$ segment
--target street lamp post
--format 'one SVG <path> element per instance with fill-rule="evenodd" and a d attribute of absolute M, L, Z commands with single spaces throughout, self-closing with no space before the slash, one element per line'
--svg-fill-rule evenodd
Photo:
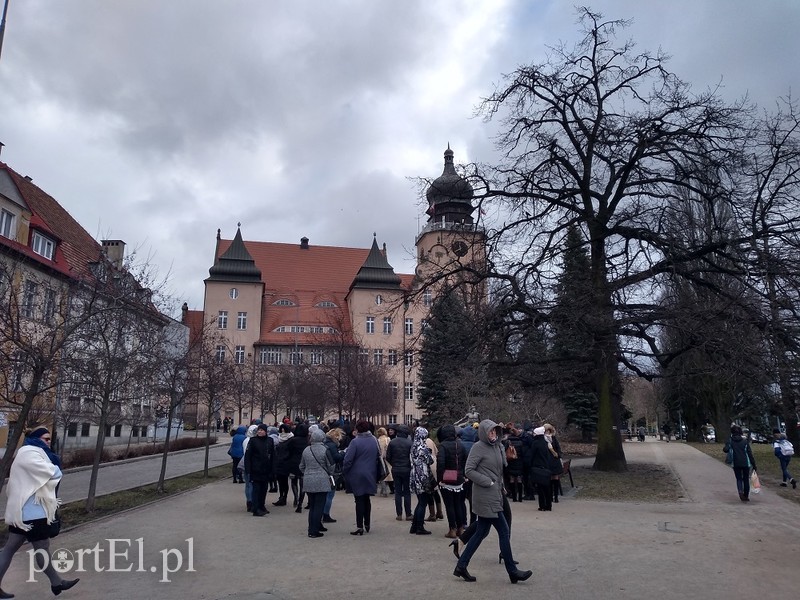
<path fill-rule="evenodd" d="M 2 53 L 3 41 L 4 37 L 6 22 L 9 0 L 4 0 L 4 6 L 2 15 L 2 19 L 0 19 L 0 56 Z"/>

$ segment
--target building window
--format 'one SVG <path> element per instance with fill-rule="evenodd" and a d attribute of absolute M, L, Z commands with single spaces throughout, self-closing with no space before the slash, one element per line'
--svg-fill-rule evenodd
<path fill-rule="evenodd" d="M 411 382 L 409 382 L 405 384 L 405 396 L 404 396 L 406 401 L 413 401 L 414 397 L 414 384 Z"/>
<path fill-rule="evenodd" d="M 232 299 L 237 299 L 239 295 L 239 292 L 237 288 L 233 287 L 229 289 L 229 297 Z"/>
<path fill-rule="evenodd" d="M 375 301 L 376 305 L 380 305 L 384 302 L 383 301 L 382 295 L 379 294 L 375 296 Z"/>
<path fill-rule="evenodd" d="M 331 301 L 322 301 L 318 303 L 317 302 L 316 307 L 323 308 L 336 308 L 337 306 L 338 305 Z"/>
<path fill-rule="evenodd" d="M 114 437 L 121 437 L 122 426 L 121 424 L 117 424 L 114 428 Z"/>
<path fill-rule="evenodd" d="M 363 364 L 367 364 L 369 357 L 369 350 L 366 348 L 360 348 L 359 351 L 359 358 Z"/>
<path fill-rule="evenodd" d="M 391 389 L 391 397 L 396 400 L 398 397 L 399 386 L 397 382 L 392 382 L 390 383 Z"/>
<path fill-rule="evenodd" d="M 52 260 L 55 246 L 54 241 L 35 231 L 32 238 L 32 248 L 35 253 L 47 259 Z"/>
<path fill-rule="evenodd" d="M 77 423 L 69 423 L 67 429 L 67 436 L 70 437 L 77 437 Z"/>
<path fill-rule="evenodd" d="M 218 345 L 216 348 L 216 352 L 215 356 L 217 364 L 222 364 L 225 360 L 225 346 L 223 345 Z"/>
<path fill-rule="evenodd" d="M 413 335 L 413 318 L 406 318 L 405 321 L 405 334 L 408 335 Z"/>
<path fill-rule="evenodd" d="M 16 233 L 14 225 L 15 215 L 4 209 L 0 210 L 0 235 L 10 239 L 15 239 L 15 235 Z"/>
<path fill-rule="evenodd" d="M 420 323 L 420 331 L 424 333 L 428 327 L 428 320 L 426 319 L 422 319 Z"/>
<path fill-rule="evenodd" d="M 313 349 L 311 352 L 311 365 L 319 365 L 324 364 L 324 354 L 323 350 L 319 349 Z"/>
<path fill-rule="evenodd" d="M 47 324 L 52 324 L 56 309 L 56 294 L 55 290 L 47 288 L 45 291 L 43 314 L 43 321 Z"/>
<path fill-rule="evenodd" d="M 371 316 L 367 316 L 369 317 L 366 317 L 366 333 L 369 334 L 374 334 L 375 324 L 375 318 Z"/>
<path fill-rule="evenodd" d="M 432 304 L 432 292 L 430 289 L 426 289 L 423 293 L 423 305 L 426 307 L 430 307 Z"/>
<path fill-rule="evenodd" d="M 31 281 L 26 281 L 23 292 L 22 315 L 27 318 L 33 318 L 34 314 L 35 300 L 37 293 L 38 285 Z"/>
<path fill-rule="evenodd" d="M 405 418 L 406 425 L 411 426 L 413 425 L 414 419 L 414 415 L 412 414 L 407 414 Z"/>
<path fill-rule="evenodd" d="M 413 351 L 409 350 L 406 350 L 404 356 L 405 367 L 409 368 L 413 366 Z"/>
<path fill-rule="evenodd" d="M 384 317 L 383 320 L 383 334 L 388 335 L 392 334 L 392 321 L 391 317 Z"/>
<path fill-rule="evenodd" d="M 388 424 L 393 425 L 398 423 L 396 414 L 390 414 L 388 420 Z"/>
<path fill-rule="evenodd" d="M 276 306 L 294 306 L 295 304 L 291 300 L 287 299 L 280 299 L 273 303 Z"/>
<path fill-rule="evenodd" d="M 276 365 L 282 364 L 282 352 L 281 348 L 275 347 L 269 347 L 261 350 L 261 358 L 262 356 L 261 364 Z"/>
<path fill-rule="evenodd" d="M 131 426 L 131 437 L 138 437 L 139 430 L 138 426 Z"/>
<path fill-rule="evenodd" d="M 237 319 L 237 330 L 247 330 L 247 312 L 238 312 Z"/>
<path fill-rule="evenodd" d="M 235 364 L 244 364 L 245 360 L 245 347 L 242 345 L 236 345 L 235 348 Z"/>
<path fill-rule="evenodd" d="M 292 365 L 299 365 L 303 363 L 303 352 L 301 348 L 296 348 L 290 351 L 289 363 Z"/>
<path fill-rule="evenodd" d="M 218 329 L 223 329 L 221 330 L 227 329 L 228 315 L 228 311 L 218 311 Z"/>
<path fill-rule="evenodd" d="M 397 350 L 391 349 L 389 350 L 388 351 L 388 355 L 387 364 L 390 366 L 396 366 L 398 362 L 397 354 Z"/>
<path fill-rule="evenodd" d="M 383 349 L 374 349 L 373 352 L 373 361 L 374 365 L 378 366 L 382 366 L 383 364 Z"/>
<path fill-rule="evenodd" d="M 85 422 L 81 424 L 81 437 L 89 437 L 90 433 L 91 424 L 86 422 Z"/>
<path fill-rule="evenodd" d="M 140 431 L 140 437 L 142 437 L 146 438 L 148 433 L 148 426 L 141 426 Z"/>

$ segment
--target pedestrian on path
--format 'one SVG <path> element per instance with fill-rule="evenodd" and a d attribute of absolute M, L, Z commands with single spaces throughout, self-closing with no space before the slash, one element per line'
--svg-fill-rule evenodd
<path fill-rule="evenodd" d="M 796 482 L 787 468 L 794 453 L 793 446 L 782 432 L 777 428 L 773 430 L 774 440 L 773 446 L 775 455 L 778 458 L 782 474 L 782 480 L 781 487 L 786 487 L 789 482 L 795 490 L 796 488 Z"/>
<path fill-rule="evenodd" d="M 232 477 L 233 483 L 244 483 L 243 472 L 238 471 L 238 465 L 244 454 L 243 443 L 246 438 L 246 432 L 247 430 L 245 426 L 239 426 L 233 433 L 230 447 L 228 453 L 232 461 Z"/>
<path fill-rule="evenodd" d="M 370 532 L 371 520 L 371 497 L 377 493 L 377 461 L 379 454 L 379 446 L 371 431 L 372 426 L 370 422 L 365 420 L 359 420 L 356 425 L 356 435 L 348 445 L 343 462 L 343 472 L 346 482 L 346 489 L 353 494 L 355 503 L 356 523 L 356 530 L 349 533 L 359 536 Z"/>
<path fill-rule="evenodd" d="M 257 426 L 257 434 L 247 443 L 247 450 L 244 458 L 245 470 L 249 475 L 252 482 L 252 490 L 251 507 L 253 516 L 260 517 L 270 514 L 266 507 L 266 500 L 269 484 L 275 477 L 275 449 L 273 441 L 268 435 L 268 426 L 263 423 Z"/>
<path fill-rule="evenodd" d="M 493 526 L 498 533 L 500 550 L 511 583 L 528 580 L 532 574 L 531 570 L 524 571 L 518 570 L 512 554 L 509 526 L 503 514 L 503 468 L 506 462 L 502 446 L 498 441 L 502 432 L 501 427 L 487 418 L 481 422 L 478 429 L 479 441 L 473 445 L 465 465 L 465 474 L 473 483 L 473 509 L 477 515 L 477 531 L 468 543 L 460 557 L 453 574 L 469 582 L 473 582 L 477 579 L 469 573 L 467 568 L 472 557 Z"/>
<path fill-rule="evenodd" d="M 58 534 L 59 524 L 56 513 L 59 503 L 56 490 L 61 479 L 60 460 L 50 449 L 51 434 L 47 428 L 40 427 L 29 434 L 17 452 L 11 467 L 7 487 L 8 500 L 4 517 L 8 527 L 7 543 L 0 553 L 0 582 L 10 566 L 13 556 L 27 540 L 36 552 L 35 557 L 37 565 L 50 580 L 52 594 L 57 595 L 78 583 L 79 579 L 63 580 L 50 561 L 50 538 Z M 0 599 L 14 598 L 13 594 L 5 592 L 0 587 Z"/>
<path fill-rule="evenodd" d="M 729 453 L 726 462 L 732 465 L 736 479 L 740 500 L 744 502 L 749 501 L 750 485 L 750 470 L 756 471 L 757 470 L 751 447 L 747 439 L 743 435 L 742 428 L 735 424 L 731 426 L 731 435 L 728 441 L 723 448 L 724 452 Z"/>

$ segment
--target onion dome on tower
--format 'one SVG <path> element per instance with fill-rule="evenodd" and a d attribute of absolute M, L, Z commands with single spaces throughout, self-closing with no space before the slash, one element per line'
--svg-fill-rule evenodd
<path fill-rule="evenodd" d="M 457 173 L 454 166 L 454 154 L 449 145 L 444 153 L 444 169 L 442 175 L 433 181 L 427 191 L 426 195 L 429 205 L 427 212 L 429 216 L 429 223 L 454 223 L 473 224 L 471 213 L 475 210 L 471 202 L 474 194 L 473 189 L 469 182 Z"/>

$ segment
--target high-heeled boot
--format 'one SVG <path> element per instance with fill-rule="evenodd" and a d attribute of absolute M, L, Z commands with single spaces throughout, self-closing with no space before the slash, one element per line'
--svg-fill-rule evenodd
<path fill-rule="evenodd" d="M 517 491 L 518 501 L 521 502 L 524 500 L 524 487 L 522 482 L 518 482 L 516 485 Z"/>
<path fill-rule="evenodd" d="M 557 480 L 551 480 L 551 490 L 553 501 L 554 503 L 558 503 L 559 481 Z"/>

